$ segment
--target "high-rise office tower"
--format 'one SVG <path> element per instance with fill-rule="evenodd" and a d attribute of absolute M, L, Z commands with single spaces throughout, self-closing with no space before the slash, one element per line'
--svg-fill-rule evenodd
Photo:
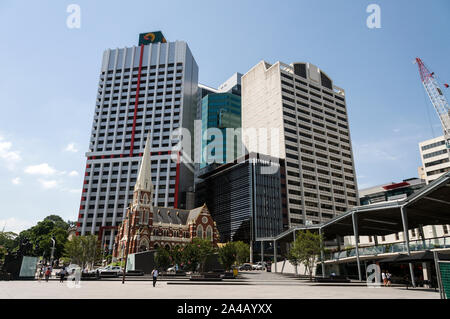
<path fill-rule="evenodd" d="M 186 204 L 186 192 L 193 187 L 193 169 L 179 160 L 181 154 L 173 148 L 179 142 L 179 138 L 171 134 L 178 128 L 186 128 L 192 133 L 196 111 L 198 80 L 198 67 L 187 44 L 183 41 L 167 42 L 161 32 L 141 33 L 138 46 L 104 50 L 89 149 L 86 154 L 87 160 L 77 227 L 78 235 L 98 234 L 104 244 L 111 249 L 117 227 L 120 223 L 132 198 L 147 133 L 151 135 L 151 163 L 152 181 L 154 185 L 153 203 L 157 206 L 184 208 Z"/>
<path fill-rule="evenodd" d="M 197 140 L 202 142 L 197 146 L 197 152 L 202 155 L 199 156 L 200 162 L 197 166 L 197 175 L 205 173 L 206 170 L 210 170 L 219 165 L 232 161 L 242 155 L 242 145 L 240 137 L 236 133 L 231 137 L 233 141 L 227 139 L 227 129 L 240 130 L 241 126 L 241 80 L 242 74 L 238 73 L 234 73 L 230 78 L 220 85 L 218 89 L 199 84 L 199 103 L 197 113 L 197 119 L 201 121 L 201 130 L 197 131 Z M 211 130 L 211 136 L 208 135 L 208 129 L 222 131 L 219 137 Z"/>
<path fill-rule="evenodd" d="M 423 166 L 423 173 L 427 183 L 428 184 L 436 179 L 446 172 L 450 170 L 450 154 L 449 149 L 447 149 L 444 136 L 439 137 L 424 141 L 419 143 L 420 152 Z"/>
<path fill-rule="evenodd" d="M 243 142 L 248 152 L 258 152 L 285 160 L 288 216 L 288 226 L 301 225 L 324 222 L 344 212 L 353 206 L 358 205 L 357 186 L 344 90 L 334 85 L 332 79 L 316 66 L 309 63 L 295 63 L 288 65 L 281 62 L 270 64 L 262 60 L 242 77 L 242 116 Z M 260 148 L 263 141 L 268 141 L 266 151 Z M 248 133 L 250 128 L 257 130 L 258 134 L 252 135 Z M 272 129 L 279 133 L 273 136 Z M 266 136 L 260 133 L 266 129 Z"/>

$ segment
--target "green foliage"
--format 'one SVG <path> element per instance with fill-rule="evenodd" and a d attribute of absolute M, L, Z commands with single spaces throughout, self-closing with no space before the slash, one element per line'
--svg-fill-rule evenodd
<path fill-rule="evenodd" d="M 159 247 L 156 252 L 155 257 L 155 262 L 157 267 L 164 270 L 168 268 L 171 264 L 171 259 L 170 254 L 165 248 L 161 247 Z"/>
<path fill-rule="evenodd" d="M 183 259 L 182 256 L 182 249 L 178 246 L 174 246 L 169 252 L 171 260 L 171 263 L 175 265 L 179 265 L 181 264 Z"/>
<path fill-rule="evenodd" d="M 232 265 L 236 262 L 237 258 L 237 250 L 236 243 L 234 242 L 228 242 L 218 250 L 219 258 L 220 262 L 227 271 L 230 270 Z"/>
<path fill-rule="evenodd" d="M 87 236 L 79 236 L 75 237 L 70 241 L 66 242 L 64 251 L 66 256 L 70 258 L 72 263 L 76 264 L 84 268 L 89 264 L 92 268 L 96 262 L 101 261 L 101 249 L 100 249 L 97 236 L 93 235 Z"/>
<path fill-rule="evenodd" d="M 308 230 L 306 231 L 301 231 L 297 233 L 296 239 L 291 248 L 289 254 L 293 261 L 295 261 L 304 265 L 310 276 L 310 280 L 312 280 L 313 268 L 321 251 L 322 236 L 316 233 L 313 233 Z"/>
<path fill-rule="evenodd" d="M 0 264 L 2 264 L 5 257 L 7 253 L 8 252 L 6 248 L 2 246 L 0 246 Z"/>
<path fill-rule="evenodd" d="M 110 254 L 107 255 L 103 258 L 105 259 L 107 264 L 111 263 L 112 259 L 113 256 Z"/>
<path fill-rule="evenodd" d="M 248 262 L 250 259 L 250 246 L 247 244 L 241 241 L 236 241 L 234 243 L 236 247 L 236 260 L 238 264 L 242 264 Z"/>
<path fill-rule="evenodd" d="M 51 238 L 55 238 L 55 244 L 54 259 L 58 259 L 63 256 L 65 243 L 67 242 L 68 232 L 68 224 L 60 217 L 56 215 L 50 215 L 45 218 L 34 226 L 21 232 L 18 237 L 18 241 L 28 239 L 33 247 L 33 251 L 29 253 L 35 256 L 44 256 L 46 260 L 50 259 L 52 246 L 53 246 Z"/>
<path fill-rule="evenodd" d="M 194 238 L 192 243 L 188 244 L 183 250 L 182 259 L 185 266 L 187 270 L 195 271 L 200 270 L 202 273 L 204 270 L 204 266 L 207 259 L 214 251 L 211 241 L 206 239 Z"/>
<path fill-rule="evenodd" d="M 112 266 L 119 266 L 123 268 L 124 268 L 125 264 L 125 260 L 121 261 L 119 261 L 113 262 L 107 265 Z"/>
<path fill-rule="evenodd" d="M 6 251 L 11 252 L 17 250 L 19 243 L 19 239 L 17 234 L 13 232 L 2 232 L 4 231 L 0 232 L 0 246 L 4 248 Z"/>

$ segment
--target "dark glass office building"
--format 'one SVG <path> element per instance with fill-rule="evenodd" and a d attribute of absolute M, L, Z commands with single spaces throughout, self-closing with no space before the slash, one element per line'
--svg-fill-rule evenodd
<path fill-rule="evenodd" d="M 287 210 L 283 204 L 283 198 L 285 203 L 286 195 L 284 186 L 284 164 L 267 156 L 252 153 L 233 162 L 222 165 L 211 171 L 200 176 L 196 186 L 196 204 L 201 205 L 205 202 L 214 220 L 216 221 L 220 236 L 220 241 L 224 242 L 241 240 L 247 242 L 253 241 L 258 238 L 274 236 L 283 231 L 283 210 Z M 266 171 L 271 164 L 270 173 Z"/>

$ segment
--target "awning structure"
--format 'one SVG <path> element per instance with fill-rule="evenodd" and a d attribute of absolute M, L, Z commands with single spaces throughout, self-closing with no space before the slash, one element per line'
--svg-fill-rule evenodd
<path fill-rule="evenodd" d="M 380 263 L 394 263 L 403 264 L 421 262 L 430 262 L 434 261 L 434 259 L 433 252 L 429 251 L 425 251 L 421 252 L 415 253 L 410 256 L 406 254 L 399 254 L 395 256 L 379 260 Z M 448 253 L 438 253 L 439 260 L 450 260 L 450 254 Z"/>
<path fill-rule="evenodd" d="M 441 225 L 450 224 L 450 172 L 448 172 L 417 192 L 404 199 L 368 205 L 359 206 L 355 207 L 343 214 L 330 220 L 326 223 L 308 226 L 301 226 L 293 227 L 286 231 L 274 237 L 266 238 L 256 238 L 256 241 L 276 241 L 281 240 L 287 237 L 291 239 L 294 232 L 301 230 L 321 231 L 326 239 L 333 239 L 337 236 L 350 236 L 354 235 L 353 222 L 353 215 L 356 215 L 359 236 L 382 236 L 404 231 L 401 211 L 403 209 L 406 213 L 409 228 L 417 228 L 421 226 L 432 225 Z"/>
<path fill-rule="evenodd" d="M 255 241 L 269 241 L 273 242 L 275 260 L 276 262 L 276 241 L 291 241 L 295 239 L 295 233 L 300 230 L 304 230 L 317 231 L 323 235 L 326 240 L 334 240 L 338 237 L 351 236 L 382 236 L 400 232 L 404 232 L 408 256 L 411 257 L 408 230 L 414 228 L 419 228 L 430 225 L 441 225 L 450 224 L 450 172 L 447 172 L 430 184 L 404 199 L 368 205 L 358 206 L 353 208 L 345 213 L 322 224 L 293 227 L 275 237 L 263 238 L 256 238 Z M 362 279 L 360 266 L 359 246 L 357 242 L 356 247 L 356 257 L 358 264 L 359 278 Z M 409 262 L 413 284 L 414 284 L 411 262 Z M 322 260 L 322 273 L 324 273 L 324 263 Z"/>
<path fill-rule="evenodd" d="M 353 230 L 352 215 L 357 216 L 358 231 L 359 235 L 374 236 L 379 236 L 386 235 L 403 231 L 403 226 L 401 210 L 405 210 L 409 229 L 427 225 L 441 225 L 450 224 L 450 171 L 432 183 L 405 199 L 370 205 L 356 207 L 342 215 L 325 223 L 321 227 L 325 237 L 342 236 L 346 236 L 353 235 Z"/>

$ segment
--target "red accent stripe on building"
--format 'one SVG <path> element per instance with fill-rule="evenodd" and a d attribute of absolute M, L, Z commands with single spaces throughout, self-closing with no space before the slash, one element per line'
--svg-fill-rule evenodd
<path fill-rule="evenodd" d="M 402 187 L 409 186 L 410 184 L 406 182 L 399 182 L 401 183 L 397 183 L 389 185 L 384 186 L 382 187 L 386 190 L 389 190 Z"/>
<path fill-rule="evenodd" d="M 143 43 L 140 47 L 140 53 L 139 66 L 137 83 L 136 94 L 135 105 L 133 123 L 131 140 L 130 151 L 130 156 L 133 156 L 134 143 L 135 131 L 136 122 L 138 106 L 139 98 L 140 84 L 141 76 L 142 64 L 144 48 L 144 47 Z"/>
<path fill-rule="evenodd" d="M 180 161 L 180 154 L 178 151 L 177 157 L 176 174 L 175 190 L 174 201 L 174 208 L 178 208 L 178 202 L 179 184 L 179 179 Z"/>

